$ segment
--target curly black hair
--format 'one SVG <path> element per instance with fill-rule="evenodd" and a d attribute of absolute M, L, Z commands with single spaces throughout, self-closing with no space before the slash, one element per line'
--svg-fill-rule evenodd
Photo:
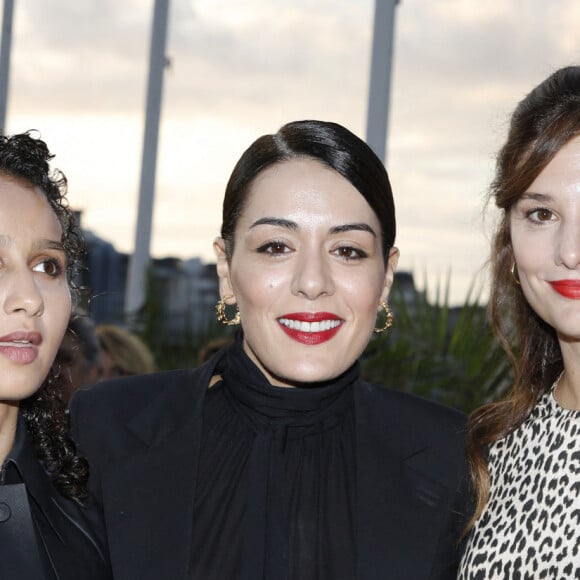
<path fill-rule="evenodd" d="M 20 407 L 38 458 L 49 473 L 54 484 L 62 495 L 82 505 L 87 499 L 86 487 L 88 472 L 87 461 L 78 456 L 73 442 L 68 435 L 68 416 L 63 395 L 66 387 L 60 376 L 59 364 L 55 363 L 39 389 L 31 396 L 21 402 Z M 0 174 L 24 181 L 34 186 L 44 195 L 62 227 L 62 241 L 66 256 L 68 282 L 74 295 L 74 280 L 80 264 L 83 251 L 83 245 L 80 229 L 66 199 L 67 183 L 66 177 L 60 171 L 51 169 L 49 162 L 53 157 L 44 141 L 28 132 L 11 136 L 0 136 Z"/>

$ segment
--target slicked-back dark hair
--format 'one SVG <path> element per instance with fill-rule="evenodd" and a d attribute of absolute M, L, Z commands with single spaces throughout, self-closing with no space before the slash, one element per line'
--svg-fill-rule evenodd
<path fill-rule="evenodd" d="M 234 248 L 234 235 L 237 224 L 247 202 L 253 180 L 263 171 L 274 164 L 295 159 L 306 158 L 314 159 L 335 170 L 358 190 L 376 214 L 381 226 L 383 256 L 386 262 L 389 251 L 394 245 L 396 230 L 395 212 L 392 191 L 387 173 L 382 162 L 365 142 L 344 127 L 336 123 L 313 120 L 294 121 L 285 125 L 276 133 L 260 137 L 245 151 L 236 165 L 228 182 L 224 198 L 221 235 L 225 242 L 228 259 L 232 256 Z"/>
<path fill-rule="evenodd" d="M 19 403 L 29 434 L 36 449 L 37 455 L 56 486 L 63 495 L 81 504 L 86 500 L 86 485 L 88 473 L 86 461 L 78 456 L 73 442 L 68 435 L 68 421 L 63 394 L 66 388 L 60 376 L 58 365 L 54 363 L 41 387 L 30 397 Z M 67 277 L 70 285 L 78 268 L 82 247 L 80 232 L 66 199 L 67 180 L 59 170 L 51 170 L 49 162 L 53 157 L 44 141 L 27 133 L 10 136 L 0 136 L 0 179 L 4 176 L 26 183 L 35 187 L 39 195 L 44 196 L 62 227 L 62 240 L 67 260 Z"/>

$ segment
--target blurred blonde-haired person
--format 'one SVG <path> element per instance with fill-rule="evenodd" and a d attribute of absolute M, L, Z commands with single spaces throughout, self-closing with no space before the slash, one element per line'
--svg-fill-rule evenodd
<path fill-rule="evenodd" d="M 126 376 L 151 373 L 155 371 L 155 363 L 154 358 L 148 347 L 141 339 L 124 328 L 114 325 L 98 325 L 96 330 L 101 352 L 101 366 L 100 379 L 104 380 L 122 376 Z"/>

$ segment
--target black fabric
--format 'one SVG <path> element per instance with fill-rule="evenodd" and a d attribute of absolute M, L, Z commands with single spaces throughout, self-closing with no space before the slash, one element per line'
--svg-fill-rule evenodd
<path fill-rule="evenodd" d="M 91 510 L 83 510 L 57 493 L 44 470 L 35 457 L 23 419 L 19 417 L 15 440 L 12 450 L 3 463 L 0 481 L 0 501 L 3 516 L 0 522 L 0 579 L 7 580 L 104 580 L 111 578 L 104 546 L 103 538 L 99 536 L 99 521 Z"/>
<path fill-rule="evenodd" d="M 355 515 L 356 505 L 353 385 L 358 376 L 358 364 L 332 382 L 295 388 L 273 387 L 244 353 L 241 344 L 237 344 L 229 350 L 222 382 L 212 387 L 207 395 L 203 413 L 202 447 L 194 512 L 192 578 L 258 580 L 266 577 L 281 580 L 332 580 L 341 577 L 354 579 L 356 567 Z"/>
<path fill-rule="evenodd" d="M 27 579 L 56 578 L 50 569 L 49 562 L 45 551 L 40 552 L 40 547 L 32 517 L 25 485 L 23 483 L 0 485 L 0 504 L 2 511 L 2 516 L 0 524 L 0 546 L 10 546 L 11 550 L 2 550 L 2 557 L 0 561 L 0 578 Z"/>
<path fill-rule="evenodd" d="M 227 351 L 223 351 L 198 369 L 173 371 L 114 380 L 77 392 L 72 401 L 71 416 L 75 437 L 91 466 L 90 488 L 103 506 L 114 577 L 124 580 L 191 580 L 191 564 L 196 558 L 193 539 L 197 522 L 193 514 L 199 487 L 204 485 L 197 469 L 203 454 L 202 421 L 210 379 L 226 366 Z M 354 405 L 356 506 L 355 521 L 356 576 L 338 575 L 337 580 L 455 580 L 461 551 L 458 539 L 470 514 L 469 477 L 464 447 L 465 417 L 460 413 L 428 401 L 357 379 L 352 386 Z M 214 461 L 220 462 L 221 450 L 213 450 Z M 318 538 L 308 537 L 314 547 Z"/>

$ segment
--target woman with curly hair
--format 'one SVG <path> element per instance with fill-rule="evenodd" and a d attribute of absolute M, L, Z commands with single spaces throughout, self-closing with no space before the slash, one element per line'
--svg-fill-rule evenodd
<path fill-rule="evenodd" d="M 99 521 L 90 506 L 85 486 L 88 474 L 86 462 L 78 456 L 67 431 L 67 415 L 62 395 L 65 388 L 58 366 L 54 361 L 71 313 L 71 281 L 78 263 L 81 247 L 79 233 L 65 199 L 66 179 L 60 172 L 50 170 L 49 161 L 52 157 L 45 143 L 27 133 L 0 138 L 0 578 L 8 580 L 93 580 L 111 578 L 99 531 Z"/>
<path fill-rule="evenodd" d="M 580 578 L 580 183 L 580 66 L 560 69 L 531 91 L 514 112 L 507 141 L 499 154 L 492 194 L 501 214 L 492 249 L 493 280 L 490 301 L 491 321 L 512 362 L 515 376 L 513 388 L 507 399 L 479 408 L 470 418 L 468 447 L 477 503 L 459 576 L 461 580 L 485 578 Z"/>

